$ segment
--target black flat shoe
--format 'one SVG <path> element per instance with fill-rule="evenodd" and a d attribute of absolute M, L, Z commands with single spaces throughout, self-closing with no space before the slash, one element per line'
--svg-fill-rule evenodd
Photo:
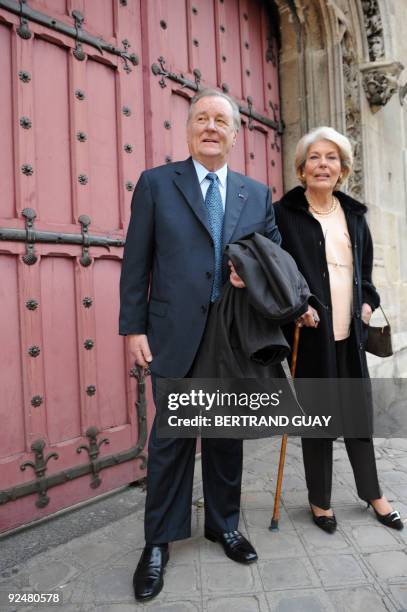
<path fill-rule="evenodd" d="M 314 510 L 310 507 L 314 523 L 325 532 L 332 534 L 336 531 L 337 523 L 335 515 L 329 516 L 323 516 L 325 515 L 319 516 L 315 515 Z"/>
<path fill-rule="evenodd" d="M 397 530 L 401 530 L 405 527 L 401 520 L 399 512 L 395 510 L 385 515 L 379 514 L 371 503 L 372 502 L 367 502 L 367 510 L 371 506 L 375 513 L 377 520 L 381 523 L 386 526 Z"/>
<path fill-rule="evenodd" d="M 209 529 L 205 529 L 205 538 L 211 541 L 221 543 L 224 549 L 225 554 L 231 559 L 237 562 L 247 564 L 254 562 L 258 559 L 257 553 L 249 541 L 238 531 L 227 532 L 220 534 L 213 532 Z"/>
<path fill-rule="evenodd" d="M 158 545 L 154 546 L 145 546 L 133 577 L 133 582 L 135 597 L 137 601 L 147 601 L 155 597 L 162 590 L 164 582 L 163 577 L 166 565 L 169 559 L 168 545 Z"/>

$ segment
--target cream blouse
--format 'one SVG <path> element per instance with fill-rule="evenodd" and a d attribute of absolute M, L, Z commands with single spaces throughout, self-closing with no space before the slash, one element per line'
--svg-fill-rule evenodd
<path fill-rule="evenodd" d="M 343 209 L 339 204 L 335 210 L 330 215 L 319 215 L 311 209 L 309 210 L 320 223 L 325 239 L 325 250 L 328 267 L 332 308 L 334 336 L 336 342 L 345 339 L 349 336 L 352 312 L 353 292 L 353 265 L 352 246 Z"/>

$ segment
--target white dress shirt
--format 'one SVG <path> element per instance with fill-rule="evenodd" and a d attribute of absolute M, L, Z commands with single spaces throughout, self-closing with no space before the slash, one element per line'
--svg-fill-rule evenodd
<path fill-rule="evenodd" d="M 206 168 L 199 162 L 193 159 L 193 163 L 197 174 L 204 201 L 205 201 L 206 193 L 211 181 L 205 177 L 211 171 Z M 227 178 L 227 163 L 215 172 L 218 177 L 218 184 L 222 200 L 223 210 L 225 211 L 226 198 Z"/>

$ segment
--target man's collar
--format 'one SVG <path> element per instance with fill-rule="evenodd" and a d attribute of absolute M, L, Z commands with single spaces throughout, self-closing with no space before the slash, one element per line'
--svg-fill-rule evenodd
<path fill-rule="evenodd" d="M 199 184 L 203 183 L 202 182 L 210 171 L 206 168 L 201 163 L 194 159 L 192 159 L 195 169 L 197 173 Z M 226 163 L 225 165 L 216 171 L 219 181 L 222 187 L 226 186 L 227 175 L 227 171 L 228 167 Z"/>

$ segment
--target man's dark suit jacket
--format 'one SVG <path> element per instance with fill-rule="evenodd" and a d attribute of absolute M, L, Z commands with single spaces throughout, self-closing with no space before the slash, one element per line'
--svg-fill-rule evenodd
<path fill-rule="evenodd" d="M 120 335 L 147 334 L 153 357 L 151 371 L 160 377 L 184 377 L 190 369 L 204 333 L 209 306 L 213 279 L 214 251 L 204 201 L 192 158 L 183 161 L 172 163 L 143 172 L 137 184 L 132 201 L 132 212 L 126 241 L 120 286 L 121 294 Z M 224 245 L 252 232 L 262 233 L 280 245 L 281 239 L 275 223 L 270 190 L 263 184 L 228 169 L 223 241 Z M 224 257 L 223 267 L 224 281 L 228 275 L 227 258 Z"/>

